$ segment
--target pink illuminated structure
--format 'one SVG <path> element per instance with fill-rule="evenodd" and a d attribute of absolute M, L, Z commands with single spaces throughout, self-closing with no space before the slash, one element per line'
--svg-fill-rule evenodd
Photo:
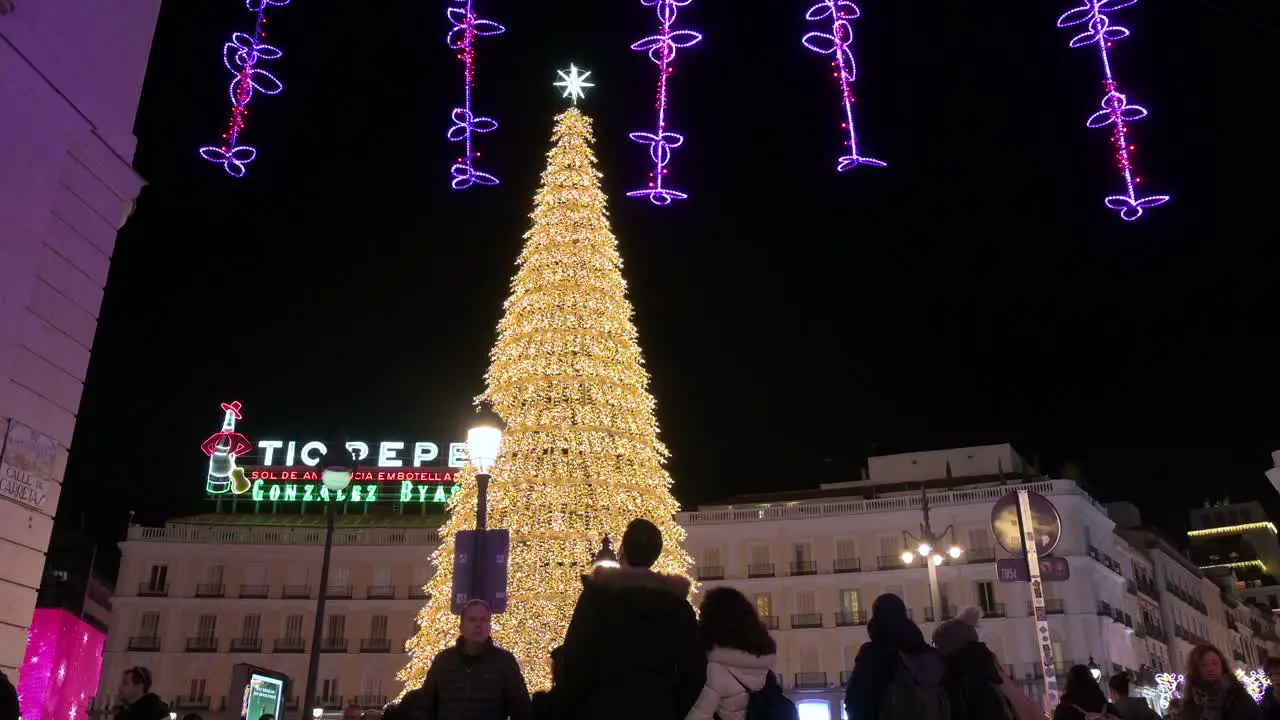
<path fill-rule="evenodd" d="M 1084 4 L 1061 15 L 1056 24 L 1061 28 L 1074 28 L 1078 33 L 1069 41 L 1070 48 L 1093 47 L 1099 54 L 1103 76 L 1101 109 L 1090 116 L 1086 122 L 1089 128 L 1109 128 L 1114 161 L 1123 184 L 1123 194 L 1107 196 L 1104 201 L 1107 207 L 1117 211 L 1123 220 L 1130 221 L 1137 220 L 1146 210 L 1166 203 L 1170 198 L 1166 195 L 1140 196 L 1137 186 L 1141 181 L 1133 165 L 1135 146 L 1130 137 L 1130 123 L 1148 116 L 1148 111 L 1142 106 L 1129 103 L 1127 95 L 1122 93 L 1115 78 L 1109 52 L 1115 42 L 1129 37 L 1130 29 L 1111 22 L 1109 13 L 1134 5 L 1138 0 L 1085 0 Z"/>
<path fill-rule="evenodd" d="M 105 635 L 67 611 L 59 609 L 36 609 L 29 631 L 25 657 L 17 688 L 23 720 L 85 720 L 92 700 L 97 693 Z"/>

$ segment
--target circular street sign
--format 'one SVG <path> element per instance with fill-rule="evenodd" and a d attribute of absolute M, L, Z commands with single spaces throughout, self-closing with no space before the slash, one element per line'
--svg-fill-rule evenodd
<path fill-rule="evenodd" d="M 1028 498 L 1031 511 L 1031 528 L 1034 532 L 1037 553 L 1044 555 L 1052 552 L 1061 539 L 1062 525 L 1060 516 L 1055 506 L 1046 497 L 1034 492 L 1028 492 Z M 993 507 L 991 514 L 991 528 L 997 542 L 1006 551 L 1016 556 L 1023 555 L 1018 523 L 1018 495 L 1016 491 L 1011 491 L 997 501 Z"/>

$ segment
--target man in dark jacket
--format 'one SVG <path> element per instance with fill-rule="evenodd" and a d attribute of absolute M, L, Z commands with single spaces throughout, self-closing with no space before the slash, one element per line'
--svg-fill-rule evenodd
<path fill-rule="evenodd" d="M 118 692 L 118 696 L 122 704 L 115 714 L 115 720 L 168 720 L 169 708 L 157 695 L 151 692 L 152 675 L 149 669 L 140 666 L 128 669 L 122 675 Z"/>
<path fill-rule="evenodd" d="M 706 657 L 696 618 L 688 599 L 691 583 L 685 578 L 651 571 L 662 550 L 662 535 L 653 523 L 639 518 L 630 523 L 621 541 L 620 568 L 598 567 L 585 581 L 564 641 L 559 676 L 551 692 L 554 707 L 568 720 L 682 720 L 696 701 L 706 678 Z"/>
<path fill-rule="evenodd" d="M 474 600 L 464 605 L 462 613 L 462 635 L 454 646 L 440 652 L 431 663 L 420 694 L 412 699 L 407 696 L 402 704 L 408 707 L 416 719 L 428 720 L 533 720 L 530 696 L 519 665 L 512 654 L 494 645 L 490 636 L 490 610 L 483 601 Z"/>
<path fill-rule="evenodd" d="M 1123 720 L 1160 720 L 1160 716 L 1143 698 L 1130 696 L 1131 682 L 1127 673 L 1117 673 L 1109 679 L 1108 684 L 1111 695 L 1111 702 L 1119 712 L 1119 717 Z"/>

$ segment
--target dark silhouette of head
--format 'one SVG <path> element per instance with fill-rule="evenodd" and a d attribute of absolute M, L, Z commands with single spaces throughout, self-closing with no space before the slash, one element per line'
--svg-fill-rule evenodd
<path fill-rule="evenodd" d="M 652 522 L 642 518 L 637 518 L 629 523 L 622 537 L 620 561 L 624 566 L 636 568 L 649 569 L 656 562 L 663 548 L 663 543 L 660 531 Z"/>
<path fill-rule="evenodd" d="M 1086 665 L 1078 664 L 1071 667 L 1068 672 L 1062 702 L 1066 704 L 1073 704 L 1089 712 L 1099 712 L 1106 706 L 1107 700 L 1100 686 L 1094 678 L 1090 668 Z"/>
<path fill-rule="evenodd" d="M 706 648 L 720 647 L 733 648 L 758 656 L 776 654 L 776 644 L 761 621 L 756 609 L 742 593 L 730 587 L 718 587 L 708 592 L 700 604 L 699 623 Z"/>

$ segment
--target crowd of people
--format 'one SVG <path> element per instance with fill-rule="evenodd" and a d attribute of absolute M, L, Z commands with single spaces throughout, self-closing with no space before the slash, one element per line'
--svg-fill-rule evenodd
<path fill-rule="evenodd" d="M 623 535 L 617 568 L 598 567 L 586 577 L 563 644 L 551 651 L 552 688 L 530 695 L 518 661 L 490 637 L 490 609 L 478 600 L 463 607 L 459 639 L 433 659 L 423 685 L 384 709 L 380 720 L 796 720 L 799 716 L 773 671 L 778 647 L 749 600 L 737 590 L 722 586 L 705 593 L 697 616 L 688 601 L 689 580 L 651 570 L 664 545 L 658 528 L 646 520 L 635 520 Z M 979 610 L 973 607 L 938 625 L 929 642 L 910 617 L 902 597 L 885 593 L 875 599 L 867 629 L 869 637 L 856 656 L 843 701 L 848 720 L 1046 720 L 1046 713 L 1007 675 L 1000 660 L 978 637 Z M 1168 707 L 1173 720 L 1280 720 L 1280 657 L 1265 665 L 1275 684 L 1257 704 L 1233 674 L 1229 662 L 1217 648 L 1201 644 L 1190 653 L 1184 693 Z M 1144 699 L 1130 696 L 1129 676 L 1118 674 L 1109 680 L 1110 700 L 1087 666 L 1077 665 L 1068 671 L 1060 702 L 1052 711 L 1052 720 L 1154 720 L 1159 717 Z M 115 720 L 163 720 L 168 710 L 150 690 L 150 672 L 138 667 L 125 672 L 119 692 L 124 705 Z"/>

